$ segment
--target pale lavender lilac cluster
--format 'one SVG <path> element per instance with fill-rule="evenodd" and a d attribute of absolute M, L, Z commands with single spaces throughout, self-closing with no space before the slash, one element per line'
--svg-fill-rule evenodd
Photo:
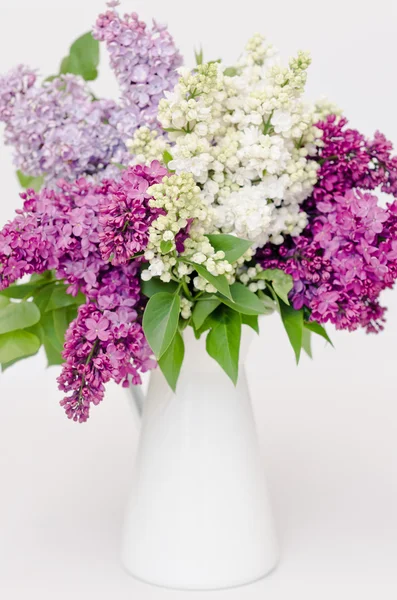
<path fill-rule="evenodd" d="M 83 175 L 100 179 L 117 175 L 118 169 L 112 162 L 121 162 L 126 155 L 126 148 L 117 128 L 117 104 L 108 100 L 94 100 L 83 79 L 78 76 L 67 74 L 41 84 L 36 81 L 35 73 L 23 67 L 19 68 L 0 78 L 0 120 L 5 123 L 5 143 L 14 147 L 15 153 L 14 161 L 17 168 L 31 176 L 43 176 L 47 186 L 54 187 L 60 177 L 71 181 Z"/>
<path fill-rule="evenodd" d="M 0 291 L 24 275 L 54 269 L 58 278 L 67 282 L 69 293 L 76 295 L 79 290 L 86 294 L 87 303 L 79 307 L 77 319 L 71 323 L 67 333 L 63 356 L 65 360 L 62 372 L 58 380 L 60 388 L 67 394 L 62 402 L 68 417 L 81 422 L 88 420 L 90 404 L 98 404 L 104 396 L 104 384 L 111 379 L 127 386 L 130 379 L 135 385 L 141 381 L 139 373 L 155 366 L 141 326 L 141 314 L 142 300 L 140 290 L 139 261 L 133 260 L 116 265 L 103 258 L 100 247 L 103 230 L 101 223 L 118 202 L 123 206 L 130 200 L 134 207 L 128 229 L 136 233 L 140 247 L 144 248 L 151 218 L 147 194 L 142 194 L 140 190 L 160 181 L 166 171 L 156 163 L 149 167 L 135 166 L 124 171 L 120 182 L 105 181 L 100 184 L 89 183 L 84 178 L 70 184 L 64 180 L 58 183 L 58 190 L 43 189 L 38 195 L 32 189 L 22 195 L 24 205 L 12 222 L 8 223 L 0 233 Z"/>
<path fill-rule="evenodd" d="M 290 298 L 295 309 L 306 308 L 311 319 L 321 323 L 332 322 L 340 329 L 353 330 L 363 326 L 368 331 L 382 330 L 385 310 L 379 303 L 379 295 L 381 291 L 393 285 L 397 275 L 397 202 L 392 202 L 382 209 L 377 197 L 369 192 L 378 188 L 382 191 L 397 197 L 397 157 L 391 156 L 392 146 L 380 132 L 370 141 L 357 131 L 346 127 L 347 121 L 331 115 L 325 121 L 317 125 L 323 132 L 324 146 L 319 153 L 320 168 L 318 181 L 311 196 L 302 207 L 309 216 L 309 224 L 301 236 L 288 238 L 281 246 L 269 244 L 257 252 L 257 257 L 264 268 L 279 268 L 292 275 L 294 283 Z"/>
<path fill-rule="evenodd" d="M 173 89 L 178 79 L 177 69 L 182 63 L 182 58 L 175 46 L 174 42 L 166 27 L 154 21 L 150 30 L 144 22 L 140 21 L 136 13 L 126 14 L 122 17 L 114 9 L 120 2 L 114 1 L 108 3 L 111 9 L 98 17 L 93 33 L 95 38 L 106 43 L 110 58 L 110 62 L 118 81 L 121 91 L 121 104 L 126 110 L 133 111 L 140 124 L 152 126 L 157 122 L 157 110 L 159 102 L 165 92 Z"/>
<path fill-rule="evenodd" d="M 166 90 L 171 90 L 177 79 L 176 69 L 182 60 L 168 31 L 155 23 L 151 31 L 137 17 L 135 13 L 121 17 L 113 8 L 99 17 L 94 30 L 97 39 L 105 41 L 110 54 L 111 62 L 121 88 L 121 99 L 119 103 L 103 99 L 94 99 L 86 83 L 81 77 L 69 74 L 41 83 L 37 81 L 35 72 L 22 65 L 0 77 L 0 121 L 5 124 L 5 143 L 14 147 L 16 166 L 25 174 L 31 176 L 43 176 L 46 187 L 55 187 L 59 177 L 71 181 L 83 176 L 94 181 L 119 177 L 119 172 L 115 163 L 128 164 L 131 158 L 124 143 L 131 138 L 138 127 L 144 124 L 153 127 L 157 126 L 156 115 L 158 103 Z M 118 3 L 110 2 L 113 7 Z"/>

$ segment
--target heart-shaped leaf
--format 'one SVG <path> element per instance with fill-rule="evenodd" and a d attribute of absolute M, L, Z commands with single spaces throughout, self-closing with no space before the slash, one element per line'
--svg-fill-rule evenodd
<path fill-rule="evenodd" d="M 198 300 L 195 305 L 192 315 L 193 324 L 196 330 L 200 329 L 204 322 L 207 318 L 221 303 L 220 299 L 214 296 L 207 298 Z"/>
<path fill-rule="evenodd" d="M 227 298 L 219 296 L 223 303 L 227 305 L 234 310 L 243 314 L 252 315 L 266 314 L 268 311 L 263 302 L 251 291 L 247 287 L 240 283 L 236 282 L 230 286 L 230 290 L 232 298 L 232 302 Z"/>
<path fill-rule="evenodd" d="M 295 353 L 297 363 L 299 363 L 302 345 L 303 333 L 303 310 L 296 310 L 290 305 L 285 304 L 280 298 L 279 304 L 280 306 L 280 312 L 283 323 L 289 339 Z"/>
<path fill-rule="evenodd" d="M 160 368 L 172 390 L 175 391 L 180 372 L 184 357 L 184 344 L 182 336 L 179 331 L 177 331 L 171 343 L 158 362 Z"/>
<path fill-rule="evenodd" d="M 40 311 L 36 305 L 32 302 L 23 301 L 18 303 L 10 303 L 0 310 L 0 334 L 2 334 L 29 327 L 37 323 L 40 319 Z"/>
<path fill-rule="evenodd" d="M 251 241 L 239 238 L 235 236 L 227 234 L 212 234 L 207 236 L 211 244 L 215 251 L 223 251 L 225 254 L 225 258 L 229 263 L 233 263 L 239 259 L 252 245 Z"/>
<path fill-rule="evenodd" d="M 146 338 L 158 361 L 171 343 L 175 335 L 178 325 L 180 306 L 180 295 L 161 292 L 156 294 L 151 297 L 146 307 L 143 319 L 143 327 Z"/>
<path fill-rule="evenodd" d="M 292 276 L 279 269 L 268 269 L 259 272 L 255 278 L 256 279 L 262 279 L 271 282 L 274 290 L 278 296 L 282 299 L 285 304 L 289 304 L 288 295 L 291 290 L 293 286 L 293 281 Z"/>
<path fill-rule="evenodd" d="M 172 294 L 175 292 L 178 286 L 175 281 L 171 281 L 167 283 L 161 281 L 159 277 L 153 277 L 147 281 L 141 281 L 141 286 L 142 292 L 145 296 L 149 298 L 155 294 L 161 292 L 166 292 Z"/>
<path fill-rule="evenodd" d="M 254 315 L 248 315 L 242 314 L 241 316 L 242 320 L 242 324 L 245 324 L 250 327 L 258 334 L 259 334 L 259 329 L 258 316 Z"/>
<path fill-rule="evenodd" d="M 205 279 L 217 290 L 222 294 L 231 300 L 232 300 L 230 289 L 227 279 L 224 275 L 219 275 L 215 276 L 210 273 L 204 266 L 189 261 L 185 261 L 189 264 L 194 267 L 198 274 Z"/>
<path fill-rule="evenodd" d="M 40 341 L 38 337 L 28 331 L 20 330 L 5 333 L 0 335 L 0 362 L 6 364 L 17 360 L 17 359 L 33 355 L 37 353 L 40 347 Z"/>
<path fill-rule="evenodd" d="M 206 338 L 206 348 L 209 355 L 214 358 L 234 383 L 237 384 L 238 374 L 239 354 L 241 335 L 241 315 L 226 306 L 221 306 L 216 311 L 211 319 L 213 326 Z"/>
<path fill-rule="evenodd" d="M 304 325 L 305 329 L 309 330 L 314 333 L 322 337 L 332 346 L 333 346 L 333 344 L 326 331 L 324 327 L 318 323 L 314 321 L 309 321 L 311 322 L 305 322 Z"/>
<path fill-rule="evenodd" d="M 60 71 L 61 74 L 72 73 L 76 75 L 80 75 L 87 81 L 95 80 L 98 74 L 97 68 L 99 63 L 99 42 L 93 38 L 91 32 L 88 32 L 77 39 L 70 47 L 69 55 L 62 60 Z"/>

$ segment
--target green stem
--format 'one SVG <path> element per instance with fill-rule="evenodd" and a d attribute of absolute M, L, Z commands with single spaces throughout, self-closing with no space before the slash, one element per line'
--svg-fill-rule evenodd
<path fill-rule="evenodd" d="M 90 362 L 97 348 L 99 341 L 100 340 L 96 340 L 94 343 L 85 363 L 86 367 Z M 79 401 L 81 404 L 81 396 L 82 390 L 85 385 L 86 380 L 84 375 L 79 389 Z"/>
<path fill-rule="evenodd" d="M 187 300 L 193 301 L 193 298 L 190 292 L 186 282 L 182 280 L 181 282 L 182 288 L 186 297 L 189 299 Z"/>
<path fill-rule="evenodd" d="M 144 256 L 144 252 L 140 252 L 142 253 L 138 253 L 130 257 L 130 260 L 135 260 L 137 258 Z"/>
<path fill-rule="evenodd" d="M 269 131 L 271 127 L 271 120 L 274 111 L 272 111 L 268 118 L 266 122 L 264 122 L 263 127 L 263 134 L 266 135 Z"/>

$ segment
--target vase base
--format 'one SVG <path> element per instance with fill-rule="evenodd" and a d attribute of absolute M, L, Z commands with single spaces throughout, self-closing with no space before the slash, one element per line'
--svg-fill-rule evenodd
<path fill-rule="evenodd" d="M 127 574 L 131 576 L 139 582 L 163 589 L 167 589 L 183 591 L 216 591 L 236 588 L 250 585 L 256 583 L 269 576 L 276 570 L 279 563 L 279 558 L 277 558 L 271 566 L 260 574 L 256 576 L 252 576 L 245 579 L 224 581 L 203 583 L 195 583 L 164 581 L 158 581 L 138 575 L 135 573 L 123 563 L 122 564 L 123 568 Z"/>

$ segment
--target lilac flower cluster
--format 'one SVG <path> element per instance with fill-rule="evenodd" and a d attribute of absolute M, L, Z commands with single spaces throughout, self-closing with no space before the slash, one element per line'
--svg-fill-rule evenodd
<path fill-rule="evenodd" d="M 114 8 L 120 3 L 114 1 L 108 3 L 111 9 L 98 17 L 93 34 L 96 39 L 106 42 L 110 57 L 110 62 L 118 81 L 122 93 L 121 103 L 124 108 L 134 112 L 139 123 L 151 126 L 157 122 L 157 110 L 158 104 L 165 91 L 171 91 L 177 82 L 178 76 L 176 70 L 182 63 L 182 58 L 175 46 L 173 39 L 165 27 L 154 21 L 151 29 L 147 28 L 146 24 L 138 19 L 138 15 L 134 13 L 121 17 Z"/>
<path fill-rule="evenodd" d="M 120 182 L 105 181 L 101 184 L 94 184 L 82 179 L 70 184 L 64 180 L 58 183 L 59 190 L 44 189 L 37 195 L 32 189 L 21 195 L 24 201 L 23 210 L 17 210 L 17 217 L 0 231 L 0 291 L 24 275 L 54 269 L 58 278 L 69 284 L 68 292 L 75 296 L 80 289 L 87 296 L 87 303 L 79 308 L 77 319 L 71 323 L 67 333 L 64 354 L 65 363 L 59 379 L 59 386 L 67 395 L 62 402 L 68 417 L 81 422 L 88 418 L 90 405 L 99 403 L 103 397 L 105 383 L 111 379 L 128 386 L 129 375 L 134 383 L 140 383 L 139 373 L 155 366 L 140 323 L 142 300 L 140 296 L 139 260 L 115 264 L 103 259 L 100 248 L 103 231 L 102 222 L 107 222 L 107 210 L 113 213 L 119 199 L 122 206 L 129 205 L 135 208 L 130 213 L 130 219 L 136 219 L 139 243 L 144 244 L 144 227 L 149 228 L 139 217 L 143 214 L 149 214 L 148 195 L 139 191 L 162 180 L 165 171 L 157 163 L 149 167 L 136 166 L 124 171 Z M 128 224 L 133 231 L 134 222 Z"/>
<path fill-rule="evenodd" d="M 385 309 L 380 306 L 378 298 L 381 291 L 392 286 L 397 278 L 397 202 L 389 203 L 386 208 L 380 207 L 376 196 L 367 191 L 377 189 L 397 196 L 397 158 L 391 155 L 392 145 L 379 133 L 369 142 L 358 131 L 346 128 L 346 120 L 331 116 L 317 126 L 323 130 L 324 147 L 319 151 L 319 179 L 312 195 L 302 207 L 309 216 L 309 224 L 301 236 L 288 238 L 280 247 L 270 244 L 258 251 L 257 257 L 264 268 L 279 268 L 292 275 L 295 284 L 289 296 L 295 309 L 306 308 L 310 314 L 310 318 L 320 323 L 333 322 L 337 328 L 352 330 L 363 327 L 370 332 L 380 331 L 383 327 Z"/>
<path fill-rule="evenodd" d="M 115 163 L 129 164 L 131 157 L 124 143 L 133 137 L 136 127 L 144 125 L 155 126 L 158 103 L 165 91 L 173 88 L 177 78 L 175 70 L 181 63 L 181 58 L 168 31 L 155 23 L 151 31 L 134 14 L 121 18 L 113 8 L 98 18 L 94 32 L 97 40 L 105 40 L 111 57 L 111 63 L 121 87 L 122 95 L 120 105 L 110 100 L 95 100 L 82 77 L 66 74 L 41 84 L 37 82 L 35 72 L 22 65 L 0 77 L 0 119 L 5 125 L 5 143 L 14 147 L 16 165 L 24 174 L 32 176 L 43 176 L 46 187 L 56 187 L 57 179 L 62 178 L 72 182 L 82 176 L 95 181 L 111 178 L 117 179 L 119 171 Z"/>
<path fill-rule="evenodd" d="M 138 267 L 135 262 L 122 267 L 109 267 L 101 272 L 98 282 L 99 286 L 86 304 L 79 307 L 78 316 L 70 325 L 66 333 L 63 356 L 65 360 L 61 374 L 58 378 L 59 388 L 67 394 L 61 402 L 68 417 L 76 421 L 84 422 L 88 419 L 91 404 L 97 405 L 103 398 L 106 384 L 111 379 L 126 386 L 131 382 L 135 385 L 141 383 L 139 371 L 144 372 L 156 365 L 151 355 L 151 351 L 146 341 L 141 324 L 137 320 L 138 314 L 136 309 L 140 298 Z"/>
<path fill-rule="evenodd" d="M 100 236 L 100 248 L 104 261 L 111 261 L 113 265 L 119 265 L 126 264 L 132 256 L 145 250 L 148 242 L 148 232 L 150 224 L 159 215 L 160 211 L 149 207 L 148 201 L 151 196 L 146 191 L 152 183 L 158 183 L 168 172 L 158 161 L 153 161 L 149 167 L 138 166 L 125 172 L 121 187 L 117 182 L 113 182 L 108 189 L 108 204 L 101 206 L 100 222 L 102 226 Z"/>
<path fill-rule="evenodd" d="M 5 124 L 5 143 L 15 148 L 15 165 L 24 173 L 33 176 L 44 176 L 46 185 L 54 187 L 59 178 L 73 180 L 83 175 L 104 178 L 114 175 L 118 170 L 111 162 L 116 160 L 121 162 L 127 150 L 114 122 L 116 108 L 115 102 L 104 100 L 94 101 L 83 79 L 78 76 L 67 74 L 41 85 L 35 84 L 35 74 L 21 66 L 17 69 L 0 78 L 0 118 Z"/>

